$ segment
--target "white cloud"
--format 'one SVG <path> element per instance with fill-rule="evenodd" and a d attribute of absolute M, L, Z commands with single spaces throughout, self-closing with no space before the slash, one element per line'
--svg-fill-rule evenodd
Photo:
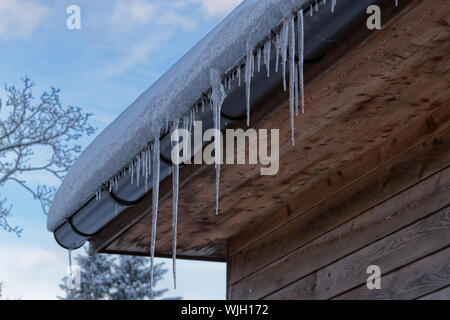
<path fill-rule="evenodd" d="M 120 75 L 133 68 L 148 61 L 149 55 L 160 47 L 160 43 L 167 40 L 172 36 L 168 33 L 160 33 L 162 34 L 153 35 L 130 47 L 125 46 L 122 51 L 122 55 L 115 59 L 109 62 L 102 68 L 94 73 L 94 77 L 111 78 Z"/>
<path fill-rule="evenodd" d="M 9 39 L 19 38 L 24 39 L 28 38 L 43 20 L 44 16 L 49 12 L 49 8 L 41 4 L 35 2 L 23 0 L 0 0 L 0 38 Z"/>
<path fill-rule="evenodd" d="M 244 0 L 194 0 L 194 2 L 200 3 L 202 8 L 202 9 L 208 17 L 214 17 L 227 14 Z"/>
<path fill-rule="evenodd" d="M 143 0 L 121 0 L 116 2 L 113 14 L 112 13 L 111 21 L 115 26 L 119 28 L 128 27 L 145 24 L 149 23 L 155 14 L 155 5 L 147 1 Z"/>
<path fill-rule="evenodd" d="M 55 251 L 38 247 L 15 245 L 11 246 L 3 245 L 0 248 L 1 263 L 0 264 L 0 281 L 4 282 L 4 287 L 2 292 L 3 298 L 14 299 L 56 299 L 58 295 L 63 295 L 58 286 L 62 278 L 65 274 L 67 266 L 67 254 L 62 250 Z"/>
<path fill-rule="evenodd" d="M 160 16 L 158 19 L 158 23 L 163 25 L 174 26 L 180 26 L 185 30 L 191 30 L 195 28 L 196 27 L 196 23 L 192 20 L 186 17 L 172 11 L 168 11 Z"/>

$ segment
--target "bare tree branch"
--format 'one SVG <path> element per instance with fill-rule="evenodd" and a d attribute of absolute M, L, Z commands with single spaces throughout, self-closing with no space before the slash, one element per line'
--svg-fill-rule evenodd
<path fill-rule="evenodd" d="M 28 173 L 39 172 L 45 173 L 62 181 L 67 171 L 81 152 L 81 146 L 75 143 L 81 136 L 94 134 L 95 130 L 88 122 L 90 114 L 83 113 L 79 107 L 69 106 L 63 106 L 59 97 L 59 90 L 52 87 L 50 92 L 44 92 L 35 105 L 32 90 L 35 84 L 27 76 L 23 80 L 23 88 L 4 85 L 7 97 L 5 104 L 0 100 L 0 188 L 9 182 L 15 183 L 29 192 L 36 200 L 40 201 L 43 211 L 46 213 L 54 195 L 55 187 L 38 183 L 34 185 L 26 180 Z M 0 203 L 0 227 L 9 232 L 20 233 L 20 228 L 10 226 L 7 221 L 11 209 L 4 198 Z"/>

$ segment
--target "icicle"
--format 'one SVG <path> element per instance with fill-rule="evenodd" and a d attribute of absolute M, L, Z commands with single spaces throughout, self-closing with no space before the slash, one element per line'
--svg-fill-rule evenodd
<path fill-rule="evenodd" d="M 179 183 L 179 148 L 178 142 L 179 138 L 177 134 L 175 141 L 172 141 L 172 147 L 177 157 L 176 161 L 173 161 L 172 168 L 173 173 L 172 177 L 173 181 L 173 186 L 172 190 L 173 194 L 173 208 L 172 227 L 173 231 L 172 254 L 172 266 L 174 287 L 176 290 L 176 258 L 177 236 L 177 227 L 178 205 Z M 178 130 L 179 124 L 177 120 L 172 127 L 172 134 Z"/>
<path fill-rule="evenodd" d="M 118 204 L 119 203 L 115 202 L 115 216 L 119 215 L 118 214 Z"/>
<path fill-rule="evenodd" d="M 262 55 L 261 48 L 258 48 L 257 53 L 257 71 L 259 74 L 261 67 L 261 57 Z"/>
<path fill-rule="evenodd" d="M 313 6 L 314 5 L 310 4 L 310 14 L 311 18 L 313 15 Z"/>
<path fill-rule="evenodd" d="M 221 85 L 219 73 L 216 70 L 212 69 L 210 71 L 210 76 L 212 91 L 213 116 L 214 116 L 214 127 L 217 131 L 221 130 L 220 118 L 222 105 L 226 97 L 225 91 L 222 85 Z M 215 145 L 215 154 L 216 176 L 216 215 L 218 215 L 219 205 L 219 192 L 220 178 L 221 152 L 221 146 L 220 135 L 215 137 L 214 143 Z"/>
<path fill-rule="evenodd" d="M 275 72 L 278 72 L 279 64 L 280 51 L 281 47 L 280 34 L 278 34 L 280 33 L 276 34 L 275 41 L 276 57 L 276 61 Z"/>
<path fill-rule="evenodd" d="M 205 110 L 205 101 L 203 97 L 201 103 L 202 104 L 201 109 L 203 113 Z"/>
<path fill-rule="evenodd" d="M 299 63 L 299 67 L 298 65 L 299 71 L 298 70 L 299 75 L 299 79 L 300 83 L 299 82 L 301 100 L 301 104 L 302 114 L 304 114 L 304 104 L 305 106 L 304 97 L 304 71 L 303 73 L 304 67 L 304 13 L 301 9 L 298 13 L 298 34 L 299 40 L 298 38 Z"/>
<path fill-rule="evenodd" d="M 157 222 L 159 193 L 160 171 L 160 143 L 159 138 L 156 138 L 153 147 L 153 155 L 152 153 L 153 161 L 153 181 L 152 216 L 151 239 L 151 244 L 150 253 L 151 257 L 150 276 L 150 281 L 151 299 L 154 299 L 153 285 L 154 279 L 154 259 L 156 238 L 156 234 Z"/>
<path fill-rule="evenodd" d="M 133 184 L 134 168 L 134 160 L 132 160 L 130 167 L 131 167 L 130 171 L 131 175 L 131 184 Z"/>
<path fill-rule="evenodd" d="M 143 154 L 144 158 L 144 170 L 143 170 L 145 182 L 145 192 L 147 192 L 148 188 L 148 166 L 147 151 L 145 150 Z"/>
<path fill-rule="evenodd" d="M 398 0 L 395 0 L 395 5 L 397 8 L 398 4 Z"/>
<path fill-rule="evenodd" d="M 140 168 L 141 170 L 140 156 L 137 156 L 137 160 L 136 177 L 136 184 L 139 188 L 140 176 Z"/>
<path fill-rule="evenodd" d="M 298 70 L 299 66 L 297 65 L 295 65 L 295 73 L 294 78 L 295 84 L 295 113 L 297 117 L 299 114 L 299 74 Z"/>
<path fill-rule="evenodd" d="M 247 42 L 246 62 L 245 73 L 246 95 L 246 100 L 247 122 L 247 126 L 251 125 L 250 124 L 250 106 L 251 86 L 252 72 L 254 60 L 253 57 L 253 49 L 249 44 L 249 42 Z"/>
<path fill-rule="evenodd" d="M 241 85 L 241 66 L 238 66 L 237 70 L 238 84 L 239 88 Z"/>
<path fill-rule="evenodd" d="M 72 287 L 73 280 L 73 276 L 72 263 L 72 251 L 70 248 L 68 251 L 69 267 L 69 280 Z"/>
<path fill-rule="evenodd" d="M 324 6 L 325 5 L 327 4 L 327 0 L 323 0 L 322 2 Z"/>
<path fill-rule="evenodd" d="M 148 177 L 152 176 L 151 175 L 150 173 L 152 169 L 152 165 L 151 152 L 151 148 L 150 146 L 147 150 L 148 155 L 147 159 L 148 157 Z"/>
<path fill-rule="evenodd" d="M 336 0 L 331 0 L 331 12 L 334 13 L 336 4 Z"/>
<path fill-rule="evenodd" d="M 316 0 L 315 7 L 316 12 L 320 11 L 319 10 L 319 5 L 318 0 Z"/>
<path fill-rule="evenodd" d="M 264 61 L 267 71 L 267 77 L 270 77 L 270 67 L 271 49 L 271 40 L 267 40 L 264 46 Z"/>
<path fill-rule="evenodd" d="M 295 29 L 294 18 L 292 17 L 285 23 L 288 23 L 289 27 L 290 34 L 289 39 L 289 97 L 290 105 L 291 129 L 291 133 L 292 145 L 295 145 L 295 138 L 294 115 L 294 111 L 295 89 L 295 76 L 296 72 L 295 71 L 296 66 L 295 61 Z"/>
<path fill-rule="evenodd" d="M 286 83 L 286 72 L 287 52 L 289 36 L 289 24 L 287 19 L 283 24 L 282 30 L 281 33 L 281 48 L 282 62 L 283 80 L 283 84 L 284 90 L 285 92 L 287 88 Z"/>
<path fill-rule="evenodd" d="M 109 182 L 109 191 L 111 194 L 112 190 L 112 179 L 110 179 Z"/>

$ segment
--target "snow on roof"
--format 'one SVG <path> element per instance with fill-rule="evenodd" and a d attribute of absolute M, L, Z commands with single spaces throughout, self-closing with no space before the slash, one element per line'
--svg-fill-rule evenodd
<path fill-rule="evenodd" d="M 244 56 L 248 45 L 254 46 L 264 38 L 287 17 L 308 0 L 246 0 L 238 7 L 179 60 L 157 81 L 115 119 L 83 152 L 70 170 L 57 192 L 49 211 L 47 225 L 48 231 L 53 231 L 91 198 L 102 185 L 123 168 L 150 142 L 160 135 L 161 130 L 168 121 L 177 119 L 185 115 L 210 87 L 210 69 L 213 68 L 223 74 Z"/>

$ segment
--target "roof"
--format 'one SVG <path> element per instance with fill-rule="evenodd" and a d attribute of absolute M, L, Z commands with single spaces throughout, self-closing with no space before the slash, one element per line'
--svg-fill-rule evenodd
<path fill-rule="evenodd" d="M 248 45 L 254 46 L 268 35 L 275 26 L 306 2 L 307 0 L 246 0 L 216 27 L 210 32 L 123 112 L 86 148 L 70 170 L 57 192 L 49 211 L 47 225 L 48 231 L 54 231 L 69 217 L 93 197 L 98 189 L 117 173 L 129 164 L 132 159 L 157 137 L 169 121 L 180 118 L 186 114 L 210 88 L 210 69 L 213 68 L 223 74 L 244 56 Z"/>

